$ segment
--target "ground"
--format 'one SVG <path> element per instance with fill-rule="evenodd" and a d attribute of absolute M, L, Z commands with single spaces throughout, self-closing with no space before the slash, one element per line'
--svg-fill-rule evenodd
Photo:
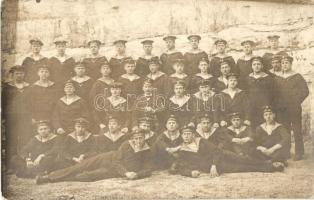
<path fill-rule="evenodd" d="M 166 172 L 154 172 L 152 177 L 140 180 L 130 181 L 120 178 L 104 180 L 91 183 L 68 182 L 40 185 L 36 185 L 34 180 L 19 179 L 14 176 L 8 177 L 9 185 L 7 191 L 8 199 L 17 200 L 39 200 L 43 199 L 48 200 L 54 200 L 61 196 L 74 197 L 75 200 L 82 200 L 91 199 L 95 200 L 112 199 L 187 199 L 222 198 L 314 198 L 314 159 L 309 152 L 313 152 L 313 145 L 310 140 L 306 144 L 307 155 L 305 160 L 296 162 L 291 160 L 288 161 L 288 166 L 284 172 L 268 173 L 243 173 L 223 174 L 216 178 L 211 178 L 204 173 L 200 178 L 195 179 L 176 175 L 170 175 Z"/>

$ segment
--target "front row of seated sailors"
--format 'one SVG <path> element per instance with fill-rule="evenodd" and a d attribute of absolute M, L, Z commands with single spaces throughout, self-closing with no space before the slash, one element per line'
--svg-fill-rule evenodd
<path fill-rule="evenodd" d="M 139 128 L 130 134 L 126 134 L 121 131 L 121 125 L 118 118 L 108 117 L 108 130 L 97 135 L 91 134 L 87 129 L 89 122 L 83 118 L 76 119 L 74 125 L 74 131 L 67 135 L 65 139 L 60 140 L 61 137 L 54 134 L 49 121 L 37 121 L 37 134 L 23 149 L 21 155 L 13 158 L 12 161 L 17 177 L 33 178 L 37 175 L 37 183 L 68 181 L 93 181 L 107 178 L 122 177 L 129 179 L 136 179 L 150 176 L 152 171 L 168 169 L 171 174 L 179 174 L 192 177 L 197 177 L 202 173 L 208 173 L 212 176 L 217 176 L 222 173 L 235 172 L 267 172 L 282 171 L 287 164 L 287 160 L 290 155 L 290 135 L 286 129 L 275 120 L 275 114 L 272 108 L 268 106 L 263 109 L 264 122 L 254 130 L 244 124 L 238 112 L 230 114 L 231 125 L 226 128 L 215 128 L 210 117 L 206 114 L 199 117 L 197 127 L 190 124 L 179 127 L 179 122 L 176 116 L 171 115 L 167 118 L 164 131 L 160 133 L 151 131 L 152 119 L 146 117 L 139 119 Z"/>

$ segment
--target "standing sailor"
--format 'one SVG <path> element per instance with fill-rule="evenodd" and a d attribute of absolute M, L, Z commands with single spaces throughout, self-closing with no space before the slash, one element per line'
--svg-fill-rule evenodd
<path fill-rule="evenodd" d="M 150 70 L 149 69 L 149 64 L 152 60 L 157 58 L 158 60 L 158 56 L 155 56 L 152 54 L 153 44 L 154 41 L 150 40 L 145 40 L 140 43 L 143 45 L 144 55 L 138 58 L 138 59 L 136 62 L 136 68 L 135 73 L 141 77 L 143 78 L 144 77 L 149 74 Z"/>

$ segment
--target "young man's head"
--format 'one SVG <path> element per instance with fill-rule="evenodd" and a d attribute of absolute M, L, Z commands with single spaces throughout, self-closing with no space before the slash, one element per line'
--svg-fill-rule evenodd
<path fill-rule="evenodd" d="M 144 147 L 145 143 L 145 131 L 141 130 L 136 130 L 138 131 L 134 131 L 132 134 L 131 140 L 133 144 L 136 147 L 134 148 L 140 149 Z"/>
<path fill-rule="evenodd" d="M 200 117 L 199 122 L 199 124 L 203 132 L 209 132 L 211 128 L 212 122 L 209 116 L 207 115 L 209 114 L 204 114 L 204 115 Z"/>
<path fill-rule="evenodd" d="M 199 42 L 201 39 L 202 38 L 198 35 L 191 35 L 187 37 L 189 38 L 188 39 L 191 45 L 192 49 L 198 49 L 199 43 Z"/>
<path fill-rule="evenodd" d="M 291 56 L 283 56 L 281 60 L 281 63 L 282 71 L 287 72 L 291 70 L 292 69 L 292 65 L 293 59 Z"/>
<path fill-rule="evenodd" d="M 240 128 L 242 124 L 242 120 L 239 113 L 231 113 L 230 116 L 230 121 L 233 127 L 236 128 Z"/>
<path fill-rule="evenodd" d="M 84 76 L 86 72 L 86 69 L 84 65 L 85 64 L 79 63 L 77 64 L 76 64 L 74 68 L 74 73 L 75 71 L 76 76 L 83 77 Z"/>
<path fill-rule="evenodd" d="M 115 82 L 111 84 L 110 87 L 110 91 L 112 96 L 117 97 L 121 95 L 122 89 L 122 83 L 118 82 Z"/>
<path fill-rule="evenodd" d="M 13 75 L 12 76 L 13 80 L 17 82 L 22 82 L 24 81 L 25 73 L 25 68 L 21 66 L 17 65 L 12 67 L 11 68 L 9 72 Z"/>
<path fill-rule="evenodd" d="M 256 44 L 252 41 L 250 40 L 246 40 L 242 42 L 241 45 L 243 48 L 244 53 L 247 55 L 248 55 L 252 54 L 253 48 L 255 45 Z"/>
<path fill-rule="evenodd" d="M 281 57 L 277 55 L 275 55 L 272 57 L 271 64 L 274 71 L 281 71 Z"/>
<path fill-rule="evenodd" d="M 37 38 L 33 38 L 35 39 L 32 39 L 29 41 L 31 45 L 31 50 L 33 54 L 39 54 L 43 45 L 43 42 Z"/>
<path fill-rule="evenodd" d="M 209 66 L 209 62 L 208 59 L 204 58 L 202 58 L 199 62 L 198 68 L 199 68 L 202 73 L 208 73 Z"/>
<path fill-rule="evenodd" d="M 231 68 L 228 62 L 226 61 L 222 61 L 224 62 L 221 62 L 220 66 L 220 70 L 222 74 L 222 75 L 226 76 L 231 72 Z"/>
<path fill-rule="evenodd" d="M 275 113 L 273 109 L 269 106 L 265 106 L 263 109 L 263 117 L 266 123 L 271 123 L 275 122 Z"/>
<path fill-rule="evenodd" d="M 139 122 L 139 128 L 142 130 L 146 131 L 150 131 L 151 129 L 151 119 L 148 117 L 142 117 L 144 118 L 140 118 L 138 124 Z"/>
<path fill-rule="evenodd" d="M 224 54 L 226 49 L 227 43 L 227 41 L 222 39 L 218 39 L 220 40 L 215 41 L 216 48 L 218 52 L 218 53 L 223 54 Z"/>
<path fill-rule="evenodd" d="M 100 47 L 101 43 L 101 41 L 97 40 L 92 40 L 87 43 L 92 55 L 97 55 L 99 52 Z"/>
<path fill-rule="evenodd" d="M 235 89 L 233 88 L 237 88 L 238 82 L 238 76 L 236 74 L 232 73 L 230 73 L 227 77 L 228 81 L 227 86 L 228 84 L 228 88 Z"/>
<path fill-rule="evenodd" d="M 179 125 L 177 119 L 174 115 L 170 115 L 167 120 L 166 123 L 166 129 L 169 131 L 173 132 L 177 130 L 178 130 Z"/>
<path fill-rule="evenodd" d="M 48 67 L 45 65 L 43 65 L 39 67 L 38 70 L 38 75 L 40 80 L 48 80 L 48 79 L 50 75 L 50 73 Z"/>
<path fill-rule="evenodd" d="M 126 45 L 127 41 L 123 40 L 116 40 L 118 41 L 114 41 L 114 43 L 113 43 L 115 47 L 117 52 L 119 55 L 123 55 L 125 53 L 126 49 Z"/>
<path fill-rule="evenodd" d="M 102 65 L 101 65 L 100 69 L 100 73 L 101 73 L 103 77 L 109 77 L 112 71 L 110 65 L 109 67 L 109 63 L 105 62 L 107 63 L 105 63 Z"/>
<path fill-rule="evenodd" d="M 110 133 L 114 133 L 118 132 L 119 129 L 120 131 L 120 126 L 119 121 L 116 117 L 112 116 L 109 116 L 108 119 L 108 129 Z"/>
<path fill-rule="evenodd" d="M 149 40 L 145 40 L 140 43 L 144 46 L 143 47 L 144 53 L 147 55 L 151 55 L 153 47 L 153 42 L 155 41 Z"/>
<path fill-rule="evenodd" d="M 64 90 L 65 94 L 68 95 L 73 95 L 75 92 L 75 86 L 73 82 L 72 81 L 68 81 L 65 83 Z"/>
<path fill-rule="evenodd" d="M 277 49 L 279 45 L 279 40 L 280 36 L 276 35 L 271 35 L 267 37 L 269 44 L 272 49 Z"/>
<path fill-rule="evenodd" d="M 181 129 L 181 136 L 183 140 L 184 143 L 189 144 L 193 142 L 194 138 L 195 131 L 193 126 L 187 126 L 189 125 L 185 126 Z"/>
<path fill-rule="evenodd" d="M 57 53 L 62 56 L 65 54 L 67 41 L 66 40 L 65 38 L 61 37 L 57 38 L 56 38 L 54 42 L 55 46 L 56 44 Z"/>
<path fill-rule="evenodd" d="M 153 87 L 153 83 L 152 79 L 145 79 L 144 83 L 143 81 L 143 85 L 142 89 L 145 95 L 146 94 L 152 94 L 154 88 Z"/>
<path fill-rule="evenodd" d="M 183 96 L 185 93 L 185 87 L 186 87 L 184 82 L 183 81 L 179 81 L 175 83 L 174 86 L 174 94 L 177 96 Z"/>
<path fill-rule="evenodd" d="M 79 119 L 75 119 L 74 122 L 74 128 L 77 135 L 83 135 L 85 133 L 89 123 L 85 118 L 77 118 Z"/>
<path fill-rule="evenodd" d="M 135 61 L 131 58 L 126 58 L 123 63 L 125 72 L 128 74 L 134 74 L 134 72 L 136 68 Z"/>
<path fill-rule="evenodd" d="M 204 80 L 200 83 L 199 87 L 199 91 L 203 94 L 208 94 L 211 89 L 211 85 L 209 81 L 205 80 Z"/>
<path fill-rule="evenodd" d="M 157 73 L 155 72 L 159 71 L 160 65 L 161 65 L 159 60 L 157 56 L 156 58 L 153 58 L 149 63 L 149 68 L 151 73 Z"/>
<path fill-rule="evenodd" d="M 166 42 L 166 46 L 168 50 L 171 50 L 175 48 L 175 40 L 178 39 L 174 36 L 167 36 L 162 39 Z"/>
<path fill-rule="evenodd" d="M 173 69 L 174 69 L 176 73 L 180 74 L 184 73 L 184 69 L 185 65 L 184 64 L 184 60 L 182 59 L 177 59 L 173 64 Z"/>
<path fill-rule="evenodd" d="M 251 60 L 252 69 L 254 73 L 258 73 L 262 71 L 263 69 L 263 63 L 262 58 L 258 56 L 259 57 L 253 57 Z"/>
<path fill-rule="evenodd" d="M 41 137 L 46 138 L 51 132 L 51 126 L 49 121 L 47 120 L 41 120 L 37 122 L 36 121 L 37 132 Z"/>

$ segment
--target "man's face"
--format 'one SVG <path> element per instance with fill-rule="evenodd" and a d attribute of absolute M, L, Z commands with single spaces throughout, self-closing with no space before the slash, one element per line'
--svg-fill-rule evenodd
<path fill-rule="evenodd" d="M 132 140 L 135 147 L 140 149 L 144 146 L 145 142 L 145 138 L 144 135 L 140 134 L 136 134 L 132 136 Z"/>
<path fill-rule="evenodd" d="M 37 43 L 33 43 L 31 46 L 31 49 L 34 54 L 36 54 L 40 53 L 42 47 L 39 43 L 35 42 Z"/>
<path fill-rule="evenodd" d="M 126 72 L 126 73 L 131 74 L 133 74 L 135 70 L 136 66 L 135 68 L 135 64 L 127 63 L 126 63 L 124 67 L 124 68 Z"/>
<path fill-rule="evenodd" d="M 157 72 L 159 69 L 159 65 L 157 64 L 150 64 L 149 67 L 150 71 L 153 73 Z"/>
<path fill-rule="evenodd" d="M 210 90 L 210 87 L 207 85 L 203 85 L 199 86 L 199 91 L 203 94 L 208 94 Z"/>
<path fill-rule="evenodd" d="M 277 39 L 273 38 L 269 40 L 269 45 L 270 43 L 271 48 L 278 48 L 279 44 L 279 40 Z"/>
<path fill-rule="evenodd" d="M 274 70 L 275 71 L 280 71 L 281 69 L 281 64 L 280 60 L 275 59 L 274 61 L 273 59 L 271 63 Z"/>
<path fill-rule="evenodd" d="M 203 72 L 207 73 L 208 69 L 208 65 L 207 62 L 203 61 L 202 60 L 199 64 L 199 68 L 201 72 Z"/>
<path fill-rule="evenodd" d="M 202 121 L 200 123 L 201 128 L 203 132 L 209 132 L 209 131 L 211 127 L 211 123 L 209 119 L 202 119 Z"/>
<path fill-rule="evenodd" d="M 76 66 L 74 69 L 75 72 L 77 76 L 84 76 L 86 71 L 85 67 L 81 66 Z"/>
<path fill-rule="evenodd" d="M 182 138 L 184 143 L 189 144 L 193 141 L 194 137 L 193 133 L 191 132 L 193 131 L 184 131 L 181 135 Z"/>
<path fill-rule="evenodd" d="M 83 125 L 79 123 L 76 123 L 75 126 L 75 130 L 78 135 L 80 135 L 84 134 L 84 133 L 86 129 L 87 128 Z"/>
<path fill-rule="evenodd" d="M 96 42 L 91 42 L 89 47 L 91 52 L 91 54 L 97 55 L 99 52 L 100 47 L 98 45 Z"/>
<path fill-rule="evenodd" d="M 272 112 L 265 112 L 263 115 L 264 118 L 267 123 L 271 123 L 274 122 L 275 118 L 275 114 Z"/>
<path fill-rule="evenodd" d="M 233 127 L 238 128 L 240 128 L 242 121 L 240 118 L 237 118 L 235 117 L 231 119 L 231 124 L 232 122 Z"/>
<path fill-rule="evenodd" d="M 236 88 L 238 83 L 238 82 L 237 78 L 233 77 L 230 77 L 228 80 L 228 86 L 231 88 Z"/>
<path fill-rule="evenodd" d="M 231 69 L 229 65 L 227 64 L 222 64 L 221 67 L 221 73 L 224 75 L 228 75 L 230 73 Z"/>
<path fill-rule="evenodd" d="M 63 55 L 65 54 L 66 47 L 66 43 L 58 43 L 57 42 L 56 47 L 58 54 Z"/>
<path fill-rule="evenodd" d="M 150 124 L 147 122 L 142 122 L 139 124 L 139 128 L 146 131 L 150 131 Z"/>
<path fill-rule="evenodd" d="M 48 79 L 48 78 L 50 74 L 48 69 L 39 69 L 38 74 L 38 75 L 40 78 L 45 80 Z"/>
<path fill-rule="evenodd" d="M 250 54 L 252 51 L 252 46 L 250 44 L 246 43 L 245 43 L 243 47 L 244 53 L 246 54 Z"/>
<path fill-rule="evenodd" d="M 119 43 L 118 43 L 114 46 L 116 47 L 116 51 L 120 54 L 124 54 L 125 52 L 126 47 L 125 44 Z"/>
<path fill-rule="evenodd" d="M 118 129 L 119 131 L 119 124 L 115 119 L 113 120 L 109 120 L 108 125 L 109 132 L 113 133 L 117 132 Z"/>
<path fill-rule="evenodd" d="M 220 53 L 224 53 L 226 48 L 226 45 L 223 43 L 221 42 L 217 44 L 216 47 L 218 52 Z"/>
<path fill-rule="evenodd" d="M 39 125 L 37 129 L 38 134 L 42 137 L 45 138 L 50 134 L 50 130 L 49 126 L 45 125 L 47 124 L 41 124 L 43 125 Z"/>
<path fill-rule="evenodd" d="M 173 66 L 174 70 L 178 73 L 183 73 L 184 69 L 184 64 L 182 63 L 175 63 Z"/>
<path fill-rule="evenodd" d="M 143 45 L 143 49 L 145 53 L 145 54 L 150 55 L 152 51 L 153 47 L 151 44 L 145 44 Z"/>
<path fill-rule="evenodd" d="M 148 94 L 146 93 L 152 93 L 153 91 L 153 86 L 149 83 L 144 83 L 143 88 L 142 88 L 144 93 Z"/>
<path fill-rule="evenodd" d="M 199 41 L 197 38 L 192 37 L 190 40 L 190 42 L 192 49 L 198 49 Z"/>
<path fill-rule="evenodd" d="M 290 71 L 292 67 L 292 64 L 287 60 L 283 59 L 281 62 L 281 66 L 283 71 Z"/>
<path fill-rule="evenodd" d="M 252 66 L 253 72 L 261 72 L 263 68 L 263 66 L 261 62 L 256 60 L 252 62 Z"/>
<path fill-rule="evenodd" d="M 166 124 L 166 127 L 168 131 L 176 131 L 178 127 L 178 126 L 177 122 L 172 120 L 168 120 Z"/>
<path fill-rule="evenodd" d="M 172 49 L 175 47 L 175 41 L 173 40 L 169 40 L 169 39 L 165 41 L 166 43 L 166 45 L 167 49 L 171 50 Z"/>
<path fill-rule="evenodd" d="M 64 91 L 66 95 L 69 95 L 74 94 L 75 90 L 75 89 L 72 85 L 68 85 L 64 87 Z"/>
<path fill-rule="evenodd" d="M 19 82 L 23 81 L 25 76 L 25 73 L 22 71 L 15 71 L 13 74 L 13 79 Z"/>
<path fill-rule="evenodd" d="M 176 95 L 180 96 L 184 94 L 184 90 L 185 91 L 183 86 L 181 85 L 175 85 L 174 87 L 174 91 L 175 95 Z"/>
<path fill-rule="evenodd" d="M 121 88 L 111 88 L 110 91 L 113 97 L 114 96 L 120 96 L 121 94 Z"/>
<path fill-rule="evenodd" d="M 111 70 L 109 66 L 107 65 L 103 65 L 105 66 L 102 66 L 100 71 L 103 76 L 109 76 L 111 72 Z"/>

